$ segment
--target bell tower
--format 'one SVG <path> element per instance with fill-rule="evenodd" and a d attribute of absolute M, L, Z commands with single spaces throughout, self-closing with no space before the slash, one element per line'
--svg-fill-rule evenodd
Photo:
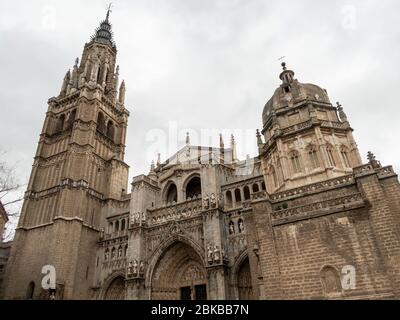
<path fill-rule="evenodd" d="M 119 87 L 119 68 L 116 64 L 117 49 L 113 39 L 112 29 L 109 19 L 109 9 L 106 18 L 95 31 L 89 42 L 85 44 L 81 60 L 77 59 L 72 69 L 65 74 L 59 95 L 48 100 L 48 108 L 40 137 L 24 202 L 6 274 L 6 299 L 45 297 L 47 293 L 41 288 L 42 266 L 53 265 L 56 271 L 57 295 L 60 299 L 85 299 L 89 298 L 96 263 L 94 249 L 99 236 L 102 214 L 102 209 L 108 201 L 119 200 L 127 189 L 129 167 L 124 163 L 126 132 L 129 113 L 125 107 L 125 81 Z"/>

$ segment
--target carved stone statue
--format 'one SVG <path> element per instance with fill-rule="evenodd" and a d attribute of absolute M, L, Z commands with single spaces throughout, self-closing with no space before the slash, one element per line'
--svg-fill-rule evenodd
<path fill-rule="evenodd" d="M 213 250 L 211 245 L 209 245 L 208 248 L 207 254 L 207 258 L 209 263 L 212 264 L 213 260 Z"/>
<path fill-rule="evenodd" d="M 132 274 L 133 276 L 137 276 L 138 274 L 138 264 L 137 260 L 135 260 L 133 261 L 132 270 Z"/>
<path fill-rule="evenodd" d="M 142 219 L 142 223 L 145 223 L 146 221 L 146 214 L 144 211 L 141 215 Z"/>
<path fill-rule="evenodd" d="M 234 223 L 232 222 L 230 222 L 229 227 L 229 233 L 232 234 L 230 235 L 235 234 L 235 230 Z"/>
<path fill-rule="evenodd" d="M 240 220 L 239 223 L 239 232 L 242 233 L 244 232 L 244 224 L 242 220 Z"/>
<path fill-rule="evenodd" d="M 118 250 L 118 257 L 121 258 L 122 256 L 122 251 L 123 253 L 122 248 L 121 246 Z"/>
<path fill-rule="evenodd" d="M 144 275 L 144 263 L 145 262 L 141 261 L 139 267 L 139 275 L 142 276 Z"/>
<path fill-rule="evenodd" d="M 138 211 L 135 215 L 135 224 L 141 223 L 140 222 L 140 214 Z"/>
<path fill-rule="evenodd" d="M 219 262 L 221 261 L 221 252 L 218 246 L 215 246 L 214 249 L 214 262 L 218 263 Z"/>
<path fill-rule="evenodd" d="M 212 193 L 210 197 L 210 204 L 212 208 L 215 208 L 217 204 L 216 199 L 216 197 L 214 193 Z"/>
<path fill-rule="evenodd" d="M 128 265 L 128 276 L 132 276 L 133 272 L 133 264 L 131 260 Z"/>
<path fill-rule="evenodd" d="M 217 197 L 218 205 L 221 209 L 222 208 L 224 207 L 224 197 L 222 193 L 219 193 Z"/>
<path fill-rule="evenodd" d="M 209 208 L 210 204 L 210 199 L 208 195 L 208 193 L 204 198 L 203 203 L 204 201 L 204 208 L 207 209 Z"/>
<path fill-rule="evenodd" d="M 100 233 L 100 239 L 103 240 L 105 235 L 105 229 L 103 228 L 101 228 Z"/>

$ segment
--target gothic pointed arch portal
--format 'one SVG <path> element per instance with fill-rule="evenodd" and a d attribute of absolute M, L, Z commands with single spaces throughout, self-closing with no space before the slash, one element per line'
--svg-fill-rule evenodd
<path fill-rule="evenodd" d="M 252 282 L 250 266 L 248 257 L 242 263 L 239 269 L 238 273 L 238 277 L 237 281 L 238 287 L 239 300 L 252 300 L 254 299 L 254 295 L 252 286 Z"/>
<path fill-rule="evenodd" d="M 206 272 L 202 260 L 194 249 L 188 245 L 182 242 L 175 242 L 167 248 L 161 256 L 156 264 L 152 274 L 151 285 L 151 299 L 156 300 L 207 300 L 207 283 Z"/>
<path fill-rule="evenodd" d="M 110 283 L 106 291 L 104 296 L 104 300 L 125 300 L 125 282 L 123 277 L 122 276 L 118 276 Z"/>

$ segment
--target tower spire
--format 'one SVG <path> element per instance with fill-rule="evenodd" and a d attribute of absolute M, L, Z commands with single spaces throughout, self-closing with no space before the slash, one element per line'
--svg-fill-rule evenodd
<path fill-rule="evenodd" d="M 110 4 L 107 9 L 106 19 L 100 23 L 100 26 L 95 30 L 95 34 L 92 36 L 91 41 L 109 45 L 114 48 L 116 47 L 116 46 L 113 39 L 113 34 L 111 29 L 112 27 L 109 21 L 109 16 L 111 11 L 112 13 L 111 6 L 113 4 Z"/>

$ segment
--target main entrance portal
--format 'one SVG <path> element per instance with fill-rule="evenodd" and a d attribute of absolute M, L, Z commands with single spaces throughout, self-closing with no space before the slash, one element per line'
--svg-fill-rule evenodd
<path fill-rule="evenodd" d="M 175 242 L 162 255 L 156 265 L 153 272 L 151 285 L 152 289 L 151 294 L 151 298 L 155 300 L 207 300 L 206 272 L 203 265 L 202 260 L 194 249 L 188 245 L 182 242 Z"/>

